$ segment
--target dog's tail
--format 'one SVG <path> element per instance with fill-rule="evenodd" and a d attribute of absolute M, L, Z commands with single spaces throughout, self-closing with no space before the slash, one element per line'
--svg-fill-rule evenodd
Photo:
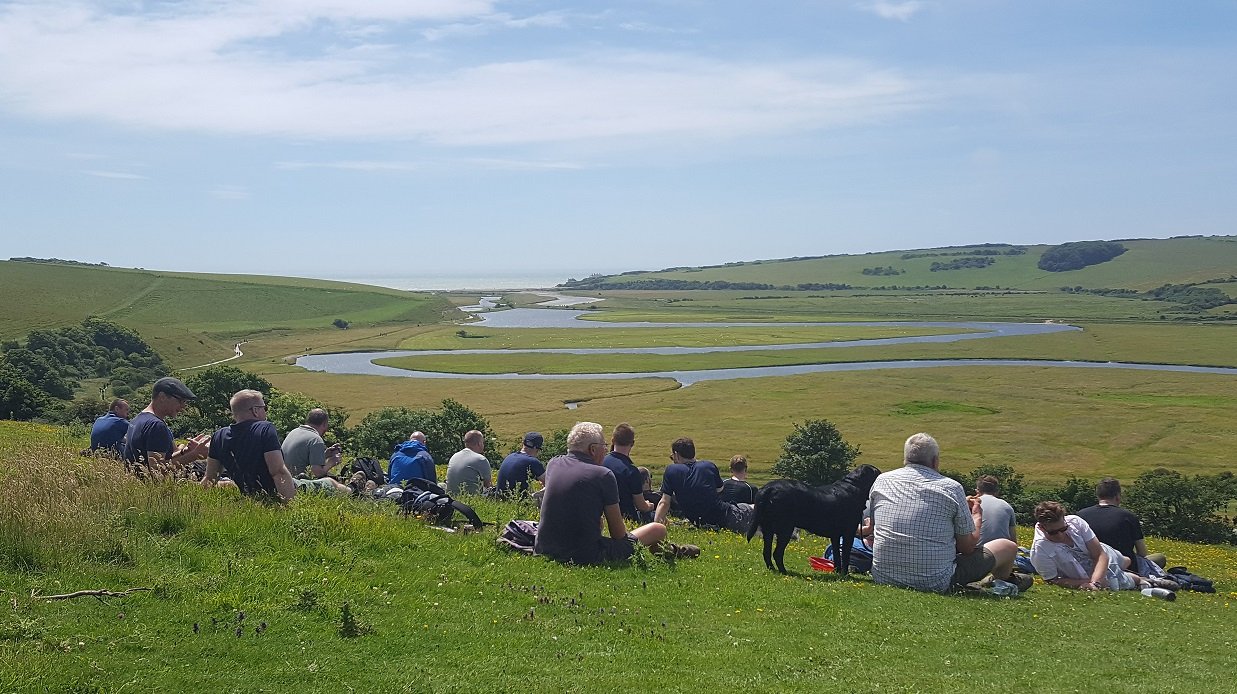
<path fill-rule="evenodd" d="M 757 494 L 755 500 L 753 517 L 746 533 L 746 539 L 749 543 L 757 531 L 761 526 L 763 517 L 762 513 L 765 505 L 764 500 L 765 494 L 762 488 Z"/>

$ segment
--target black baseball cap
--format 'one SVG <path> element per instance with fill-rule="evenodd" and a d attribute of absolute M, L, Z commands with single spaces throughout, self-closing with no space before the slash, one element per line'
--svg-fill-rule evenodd
<path fill-rule="evenodd" d="M 172 377 L 164 377 L 155 382 L 153 389 L 153 393 L 161 393 L 181 399 L 192 400 L 196 398 L 194 394 L 183 382 L 176 378 Z"/>
<path fill-rule="evenodd" d="M 544 440 L 542 435 L 537 432 L 529 432 L 524 436 L 523 443 L 524 445 L 531 448 L 535 448 L 539 449 L 543 447 Z"/>

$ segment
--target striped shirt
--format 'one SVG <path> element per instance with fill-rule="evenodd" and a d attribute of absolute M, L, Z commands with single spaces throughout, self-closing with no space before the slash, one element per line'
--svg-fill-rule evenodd
<path fill-rule="evenodd" d="M 871 490 L 870 499 L 874 522 L 874 556 L 872 575 L 875 582 L 943 593 L 949 589 L 955 566 L 956 536 L 972 533 L 975 528 L 964 491 L 960 484 L 932 469 L 918 464 L 907 464 L 901 468 L 879 475 Z"/>

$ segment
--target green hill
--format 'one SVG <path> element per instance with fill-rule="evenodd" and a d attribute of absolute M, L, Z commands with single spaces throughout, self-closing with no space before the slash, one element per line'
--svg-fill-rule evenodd
<path fill-rule="evenodd" d="M 227 356 L 235 342 L 256 334 L 279 330 L 336 330 L 331 323 L 338 318 L 357 326 L 391 322 L 429 323 L 441 320 L 444 312 L 455 312 L 447 301 L 437 296 L 348 283 L 298 278 L 181 273 L 30 262 L 0 261 L 0 292 L 8 298 L 0 315 L 0 339 L 19 339 L 33 329 L 58 327 L 77 323 L 90 314 L 103 317 L 136 330 L 176 368 Z"/>
<path fill-rule="evenodd" d="M 1237 236 L 1122 240 L 1127 252 L 1110 261 L 1077 270 L 1053 273 L 1036 267 L 1041 255 L 1052 246 L 1044 245 L 1015 246 L 981 245 L 792 259 L 759 260 L 693 268 L 676 268 L 652 272 L 635 272 L 589 279 L 589 285 L 601 289 L 619 282 L 666 279 L 706 282 L 761 283 L 780 287 L 804 284 L 844 284 L 856 287 L 898 286 L 902 287 L 945 286 L 952 288 L 995 287 L 1050 291 L 1065 286 L 1091 288 L 1123 288 L 1144 291 L 1166 284 L 1190 284 L 1233 276 L 1237 271 Z M 986 267 L 932 270 L 933 265 L 966 259 L 992 259 Z M 892 274 L 864 274 L 879 268 Z M 1000 253 L 1025 249 L 1021 254 L 1007 255 Z M 996 255 L 974 255 L 978 252 L 992 252 Z"/>

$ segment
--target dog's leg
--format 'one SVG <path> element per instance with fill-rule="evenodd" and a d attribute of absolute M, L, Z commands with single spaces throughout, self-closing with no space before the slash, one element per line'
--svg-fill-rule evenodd
<path fill-rule="evenodd" d="M 771 529 L 766 527 L 762 527 L 761 531 L 763 543 L 763 556 L 766 565 L 769 570 L 773 570 L 774 566 L 772 558 L 773 537 L 773 533 Z"/>
<path fill-rule="evenodd" d="M 833 538 L 835 549 L 835 560 L 840 559 L 840 563 L 836 561 L 834 570 L 835 574 L 848 575 L 849 571 L 849 562 L 853 540 L 853 536 L 848 537 L 844 535 Z"/>
<path fill-rule="evenodd" d="M 786 547 L 789 543 L 791 538 L 791 533 L 787 532 L 777 531 L 777 543 L 774 552 L 774 556 L 780 573 L 787 574 L 784 564 L 784 554 Z M 794 532 L 792 527 L 791 532 Z"/>

